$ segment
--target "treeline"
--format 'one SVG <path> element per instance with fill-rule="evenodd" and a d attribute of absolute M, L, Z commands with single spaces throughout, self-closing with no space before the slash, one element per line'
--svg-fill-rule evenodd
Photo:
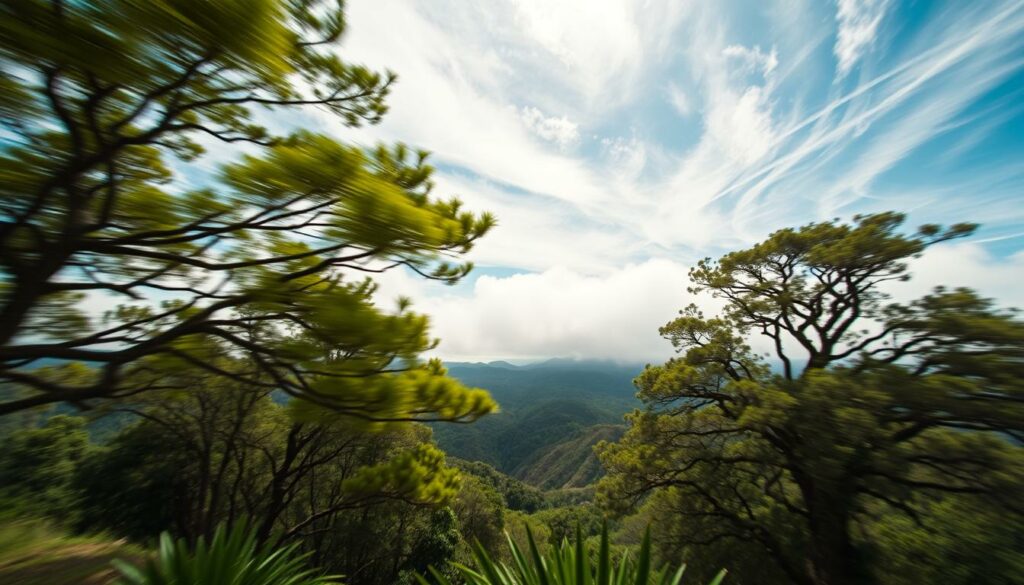
<path fill-rule="evenodd" d="M 90 423 L 85 417 L 41 414 L 4 434 L 5 449 L 0 455 L 0 517 L 43 517 L 75 534 L 105 534 L 152 546 L 164 531 L 192 540 L 210 539 L 219 526 L 244 523 L 254 528 L 258 545 L 297 546 L 311 565 L 330 574 L 345 574 L 347 584 L 413 583 L 413 573 L 471 560 L 472 545 L 479 542 L 495 559 L 510 561 L 506 532 L 525 549 L 529 530 L 543 549 L 574 537 L 577 526 L 589 537 L 598 536 L 604 514 L 588 500 L 593 493 L 544 492 L 479 462 L 448 460 L 434 445 L 429 427 L 416 423 L 390 423 L 371 433 L 330 422 L 297 422 L 280 399 L 242 387 L 214 386 L 212 377 L 196 376 L 192 391 L 123 402 L 106 416 L 120 417 L 125 425 L 119 432 L 104 432 L 105 441 L 90 440 Z"/>

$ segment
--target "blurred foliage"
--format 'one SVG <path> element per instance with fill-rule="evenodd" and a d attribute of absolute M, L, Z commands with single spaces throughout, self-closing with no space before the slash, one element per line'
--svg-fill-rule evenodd
<path fill-rule="evenodd" d="M 533 515 L 534 519 L 546 526 L 549 532 L 548 543 L 557 547 L 564 540 L 570 540 L 577 532 L 585 538 L 598 535 L 606 524 L 604 513 L 596 506 L 592 504 L 582 504 L 584 505 L 552 508 L 541 511 Z"/>
<path fill-rule="evenodd" d="M 694 294 L 706 290 L 726 303 L 720 316 L 706 317 L 692 305 L 660 331 L 683 354 L 662 366 L 648 366 L 635 382 L 646 408 L 629 415 L 630 429 L 621 441 L 598 446 L 609 475 L 599 486 L 599 500 L 623 512 L 657 494 L 647 503 L 663 553 L 684 559 L 691 548 L 709 547 L 720 552 L 695 553 L 713 562 L 753 546 L 760 551 L 728 565 L 740 582 L 784 582 L 837 585 L 872 581 L 874 547 L 858 536 L 869 529 L 893 536 L 893 529 L 874 524 L 881 505 L 890 524 L 902 516 L 927 524 L 933 514 L 953 519 L 928 501 L 937 495 L 982 494 L 993 514 L 1007 516 L 1009 525 L 1019 525 L 1024 461 L 1024 358 L 1024 322 L 967 289 L 940 289 L 912 303 L 891 303 L 886 283 L 907 280 L 907 262 L 931 245 L 972 232 L 973 225 L 925 226 L 910 236 L 898 232 L 904 217 L 890 213 L 858 217 L 852 225 L 829 222 L 778 231 L 754 247 L 700 263 L 691 273 Z M 775 349 L 777 373 L 745 343 L 748 334 L 762 334 Z M 909 532 L 907 542 L 889 538 L 889 557 L 914 540 Z M 1019 555 L 1005 548 L 990 552 L 996 559 Z M 995 537 L 983 541 L 1004 548 L 1013 542 Z M 1006 570 L 1020 565 L 1015 561 L 992 564 Z M 930 555 L 919 557 L 913 564 L 939 561 Z M 949 564 L 933 565 L 939 575 Z"/>
<path fill-rule="evenodd" d="M 109 585 L 115 580 L 116 572 L 111 566 L 111 560 L 120 559 L 125 562 L 138 563 L 147 555 L 141 547 L 100 535 L 80 536 L 70 536 L 64 529 L 50 521 L 0 515 L 0 583 L 7 585 Z"/>
<path fill-rule="evenodd" d="M 378 122 L 386 110 L 385 100 L 394 76 L 344 61 L 336 47 L 345 29 L 344 3 L 334 0 L 271 0 L 214 2 L 194 0 L 63 2 L 16 0 L 0 5 L 0 66 L 3 82 L 0 118 L 7 132 L 0 159 L 0 380 L 18 388 L 2 395 L 0 414 L 56 402 L 81 405 L 165 388 L 165 370 L 194 366 L 255 388 L 276 389 L 302 399 L 295 414 L 308 420 L 322 415 L 317 409 L 348 415 L 353 420 L 472 420 L 497 408 L 485 393 L 448 380 L 439 364 L 423 364 L 419 354 L 434 347 L 425 316 L 411 312 L 406 298 L 387 311 L 367 276 L 394 269 L 414 271 L 426 278 L 456 283 L 472 266 L 458 261 L 495 223 L 491 215 L 466 212 L 458 200 L 435 197 L 426 153 L 398 145 L 363 149 L 302 129 L 281 134 L 270 112 L 287 113 L 296 121 L 313 107 L 343 127 Z M 37 367 L 56 361 L 89 362 L 88 376 L 54 379 Z M 195 160 L 209 150 L 237 157 L 210 175 Z M 224 355 L 251 355 L 247 371 L 217 360 Z M 111 309 L 102 313 L 90 308 L 97 299 Z"/>
<path fill-rule="evenodd" d="M 42 427 L 17 430 L 4 438 L 4 448 L 0 453 L 0 505 L 10 510 L 41 516 L 49 516 L 63 522 L 72 522 L 77 514 L 77 496 L 73 485 L 78 464 L 89 455 L 90 447 L 84 419 L 62 415 L 57 415 L 47 420 Z"/>
<path fill-rule="evenodd" d="M 951 585 L 998 585 L 1012 583 L 1024 574 L 1024 519 L 1018 514 L 1006 514 L 984 499 L 975 496 L 946 494 L 938 497 L 922 497 L 920 524 L 904 514 L 894 514 L 883 506 L 878 509 L 876 520 L 865 525 L 862 538 L 873 554 L 874 577 L 887 585 L 907 585 L 919 583 L 943 583 Z"/>

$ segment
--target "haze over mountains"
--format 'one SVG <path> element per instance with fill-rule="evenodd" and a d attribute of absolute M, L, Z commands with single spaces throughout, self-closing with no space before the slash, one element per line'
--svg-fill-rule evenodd
<path fill-rule="evenodd" d="M 520 366 L 503 361 L 484 363 L 451 362 L 446 364 L 450 374 L 466 384 L 488 390 L 501 406 L 501 412 L 487 417 L 472 425 L 434 424 L 435 437 L 443 450 L 458 458 L 485 462 L 503 472 L 543 489 L 584 487 L 600 476 L 600 467 L 593 453 L 592 446 L 602 440 L 616 440 L 623 431 L 623 415 L 639 406 L 631 380 L 644 368 L 639 364 L 621 364 L 603 361 L 553 359 L 543 362 Z"/>

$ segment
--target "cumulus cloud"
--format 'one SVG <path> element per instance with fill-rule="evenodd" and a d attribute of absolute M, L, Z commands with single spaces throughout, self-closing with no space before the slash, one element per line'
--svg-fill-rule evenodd
<path fill-rule="evenodd" d="M 566 117 L 546 117 L 539 109 L 532 107 L 523 107 L 519 115 L 523 122 L 534 134 L 547 141 L 555 143 L 563 150 L 575 145 L 579 140 L 579 126 Z"/>
<path fill-rule="evenodd" d="M 928 249 L 921 257 L 911 262 L 909 268 L 913 277 L 910 281 L 895 285 L 892 289 L 895 299 L 903 301 L 918 298 L 930 292 L 939 285 L 948 288 L 963 287 L 972 288 L 983 296 L 994 299 L 1002 306 L 1024 309 L 1024 288 L 1020 287 L 1021 277 L 1024 273 L 1024 252 L 1020 252 L 1001 259 L 985 249 L 980 243 L 967 241 L 941 244 Z"/>
<path fill-rule="evenodd" d="M 672 346 L 658 335 L 657 329 L 675 317 L 682 307 L 695 302 L 708 316 L 721 310 L 722 302 L 705 294 L 689 295 L 688 266 L 668 259 L 653 259 L 603 275 L 590 275 L 565 267 L 501 277 L 481 275 L 470 290 L 460 294 L 447 289 L 425 295 L 427 285 L 404 273 L 394 273 L 386 278 L 382 296 L 405 294 L 419 297 L 414 308 L 432 315 L 433 333 L 442 340 L 436 354 L 449 361 L 471 361 L 503 358 L 532 359 L 552 356 L 658 362 L 673 354 Z M 1024 292 L 1019 285 L 1019 275 L 1024 273 L 1024 252 L 1000 260 L 975 242 L 937 245 L 911 264 L 912 281 L 891 286 L 894 299 L 905 302 L 928 293 L 936 286 L 966 286 L 996 300 L 1003 307 L 1024 307 Z M 763 354 L 773 352 L 770 340 L 753 334 L 750 341 L 755 351 Z"/>
<path fill-rule="evenodd" d="M 438 351 L 445 359 L 456 360 L 488 359 L 493 357 L 534 358 L 557 356 L 633 361 L 662 360 L 671 354 L 671 346 L 658 335 L 657 329 L 673 318 L 686 303 L 687 268 L 669 260 L 654 259 L 641 264 L 629 265 L 614 273 L 602 276 L 590 276 L 569 268 L 555 267 L 540 273 L 519 274 L 501 278 L 489 276 L 478 277 L 469 296 L 451 296 L 426 299 L 416 306 L 432 316 L 433 330 L 442 340 Z"/>
<path fill-rule="evenodd" d="M 874 41 L 880 24 L 888 4 L 887 0 L 838 0 L 836 18 L 838 28 L 834 51 L 837 61 L 837 71 L 840 78 L 846 75 L 854 65 L 870 47 Z"/>

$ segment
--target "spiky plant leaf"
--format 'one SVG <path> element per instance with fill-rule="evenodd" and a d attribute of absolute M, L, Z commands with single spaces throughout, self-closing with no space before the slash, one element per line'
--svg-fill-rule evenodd
<path fill-rule="evenodd" d="M 120 574 L 118 585 L 339 585 L 338 577 L 319 575 L 305 565 L 306 555 L 296 555 L 296 544 L 278 549 L 257 545 L 254 532 L 243 524 L 230 528 L 219 526 L 209 541 L 201 537 L 191 549 L 185 539 L 174 540 L 167 532 L 161 535 L 157 555 L 140 568 L 121 561 L 112 562 Z"/>
<path fill-rule="evenodd" d="M 616 568 L 611 557 L 607 526 L 603 526 L 599 546 L 595 560 L 590 546 L 585 542 L 578 528 L 574 544 L 564 540 L 560 546 L 551 548 L 545 555 L 541 554 L 531 531 L 527 530 L 528 555 L 506 534 L 512 559 L 510 564 L 494 561 L 478 542 L 474 548 L 473 557 L 476 566 L 472 568 L 456 563 L 452 564 L 467 585 L 681 585 L 685 565 L 681 565 L 673 572 L 668 567 L 654 568 L 651 558 L 651 547 L 649 531 L 645 536 L 635 561 L 625 553 Z M 416 576 L 419 585 L 452 585 L 451 580 L 431 566 L 429 578 L 421 575 Z M 709 585 L 720 585 L 726 573 L 723 569 Z"/>

